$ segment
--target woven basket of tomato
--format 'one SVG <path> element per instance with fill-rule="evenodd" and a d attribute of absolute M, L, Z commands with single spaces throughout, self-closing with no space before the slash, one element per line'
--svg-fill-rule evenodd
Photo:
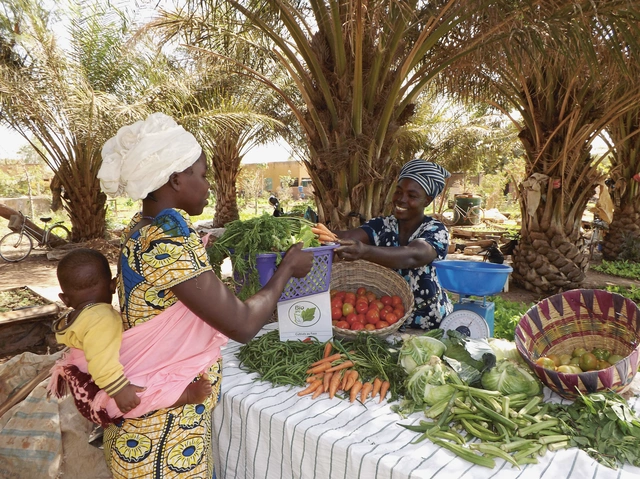
<path fill-rule="evenodd" d="M 385 337 L 397 331 L 400 327 L 411 315 L 413 311 L 414 298 L 411 290 L 404 278 L 391 269 L 369 262 L 360 260 L 351 262 L 338 262 L 333 264 L 330 283 L 333 331 L 335 336 L 348 339 L 354 339 L 360 331 L 381 337 Z"/>

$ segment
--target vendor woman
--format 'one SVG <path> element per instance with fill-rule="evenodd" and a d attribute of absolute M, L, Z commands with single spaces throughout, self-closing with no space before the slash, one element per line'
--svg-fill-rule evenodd
<path fill-rule="evenodd" d="M 449 242 L 449 232 L 443 223 L 425 214 L 425 209 L 443 190 L 450 173 L 438 164 L 418 159 L 407 162 L 401 169 L 392 199 L 393 205 L 392 215 L 372 219 L 355 229 L 335 232 L 339 239 L 340 245 L 335 251 L 339 259 L 350 261 L 362 259 L 394 269 L 405 278 L 413 292 L 415 300 L 413 316 L 405 323 L 412 328 L 431 329 L 438 328 L 443 317 L 452 311 L 453 307 L 438 281 L 432 261 L 446 258 Z"/>

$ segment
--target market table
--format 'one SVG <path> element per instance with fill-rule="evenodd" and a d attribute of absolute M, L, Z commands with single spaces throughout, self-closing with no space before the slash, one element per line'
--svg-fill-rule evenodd
<path fill-rule="evenodd" d="M 349 479 L 459 478 L 478 479 L 484 478 L 615 479 L 640 478 L 640 468 L 626 464 L 618 470 L 608 469 L 577 448 L 545 453 L 537 465 L 524 465 L 520 471 L 500 459 L 496 459 L 496 467 L 492 469 L 474 465 L 427 441 L 411 444 L 419 435 L 397 425 L 418 423 L 424 416 L 419 412 L 406 419 L 391 411 L 388 402 L 369 399 L 362 405 L 322 395 L 316 399 L 296 396 L 299 388 L 277 387 L 241 370 L 236 355 L 241 344 L 230 341 L 223 351 L 223 381 L 221 399 L 213 414 L 214 453 L 216 457 L 216 471 L 218 479 L 286 478 Z M 635 395 L 629 401 L 634 410 L 640 411 L 640 380 L 637 376 L 632 385 Z M 545 387 L 545 401 L 561 402 L 561 398 Z"/>

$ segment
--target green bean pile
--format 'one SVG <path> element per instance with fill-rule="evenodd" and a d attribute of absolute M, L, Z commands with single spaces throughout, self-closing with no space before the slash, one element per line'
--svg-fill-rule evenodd
<path fill-rule="evenodd" d="M 300 341 L 279 341 L 279 331 L 274 330 L 252 340 L 241 347 L 238 356 L 242 369 L 259 374 L 261 380 L 267 381 L 278 386 L 284 385 L 305 386 L 308 375 L 306 371 L 310 364 L 322 358 L 324 343 L 317 341 L 304 342 Z"/>

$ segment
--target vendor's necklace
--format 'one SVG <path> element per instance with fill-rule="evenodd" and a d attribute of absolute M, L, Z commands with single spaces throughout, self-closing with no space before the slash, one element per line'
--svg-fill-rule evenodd
<path fill-rule="evenodd" d="M 141 211 L 140 213 L 141 217 L 141 219 L 146 219 L 152 221 L 155 219 L 155 218 L 156 217 L 152 216 L 143 215 Z"/>

